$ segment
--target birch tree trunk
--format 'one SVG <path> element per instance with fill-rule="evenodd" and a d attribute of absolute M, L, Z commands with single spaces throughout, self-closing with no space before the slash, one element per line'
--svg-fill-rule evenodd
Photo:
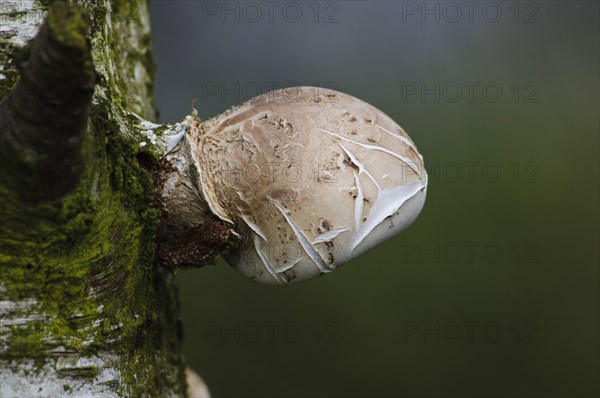
<path fill-rule="evenodd" d="M 78 5 L 47 0 L 0 0 L 0 226 L 0 397 L 27 396 L 185 396 L 184 362 L 181 353 L 181 329 L 176 291 L 171 275 L 155 262 L 155 238 L 159 212 L 153 207 L 154 193 L 149 170 L 160 157 L 151 132 L 161 127 L 141 121 L 156 117 L 152 98 L 153 68 L 147 0 L 79 0 Z"/>

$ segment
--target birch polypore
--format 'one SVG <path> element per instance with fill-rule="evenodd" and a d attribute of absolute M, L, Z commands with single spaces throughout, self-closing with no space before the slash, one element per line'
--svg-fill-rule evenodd
<path fill-rule="evenodd" d="M 261 95 L 212 119 L 202 122 L 188 119 L 189 129 L 172 152 L 167 155 L 172 165 L 177 163 L 173 159 L 191 158 L 194 167 L 173 172 L 162 196 L 180 197 L 171 212 L 181 215 L 177 225 L 186 224 L 188 229 L 201 229 L 207 224 L 227 226 L 230 233 L 240 237 L 239 245 L 224 256 L 235 269 L 260 283 L 285 285 L 302 281 L 327 273 L 406 228 L 419 214 L 425 202 L 427 177 L 422 157 L 409 137 L 392 119 L 376 108 L 354 97 L 328 89 L 309 87 L 294 87 Z"/>

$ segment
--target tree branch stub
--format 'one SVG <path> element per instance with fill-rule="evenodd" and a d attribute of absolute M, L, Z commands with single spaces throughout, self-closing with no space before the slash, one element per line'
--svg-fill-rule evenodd
<path fill-rule="evenodd" d="M 72 190 L 78 182 L 83 165 L 82 147 L 87 129 L 88 116 L 95 82 L 95 73 L 89 44 L 87 38 L 87 18 L 84 10 L 64 3 L 58 3 L 49 10 L 48 17 L 33 40 L 18 59 L 17 64 L 21 77 L 13 91 L 0 102 L 0 155 L 3 183 L 18 192 L 20 199 L 29 202 L 53 201 Z"/>

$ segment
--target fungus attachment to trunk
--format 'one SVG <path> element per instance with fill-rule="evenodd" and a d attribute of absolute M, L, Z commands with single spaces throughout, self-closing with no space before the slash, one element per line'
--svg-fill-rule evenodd
<path fill-rule="evenodd" d="M 209 120 L 186 119 L 189 129 L 172 151 L 163 158 L 157 181 L 163 216 L 161 231 L 164 241 L 160 250 L 164 264 L 177 265 L 180 252 L 192 253 L 192 247 L 211 248 L 197 251 L 198 257 L 187 256 L 183 265 L 201 264 L 216 251 L 226 247 L 233 238 L 239 241 L 236 247 L 225 251 L 224 257 L 234 268 L 253 280 L 267 284 L 283 285 L 295 283 L 327 273 L 401 231 L 416 219 L 425 203 L 427 176 L 422 157 L 408 135 L 386 114 L 363 101 L 343 93 L 314 87 L 295 87 L 266 93 Z M 221 232 L 204 240 L 196 233 L 208 227 Z"/>

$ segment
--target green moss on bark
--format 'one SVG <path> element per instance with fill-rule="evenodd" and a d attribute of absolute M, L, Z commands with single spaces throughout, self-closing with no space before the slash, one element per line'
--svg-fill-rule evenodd
<path fill-rule="evenodd" d="M 16 54 L 20 49 L 15 46 L 10 44 L 6 41 L 0 40 L 0 65 L 5 66 L 0 73 L 1 73 L 3 77 L 0 81 L 0 100 L 10 93 L 14 88 L 19 79 L 18 71 L 13 64 L 13 58 L 6 58 L 1 55 L 6 54 Z"/>
<path fill-rule="evenodd" d="M 86 34 L 88 27 L 87 16 L 80 10 L 71 13 L 73 7 L 67 3 L 57 2 L 53 7 L 49 9 L 47 18 L 52 35 L 56 39 L 67 46 L 78 47 L 84 49 L 86 46 Z"/>
<path fill-rule="evenodd" d="M 149 176 L 137 163 L 135 157 L 137 144 L 132 136 L 126 139 L 99 104 L 92 118 L 94 137 L 89 140 L 88 149 L 93 160 L 89 162 L 77 190 L 56 204 L 22 209 L 10 192 L 1 192 L 3 206 L 0 227 L 0 273 L 4 291 L 2 299 L 18 301 L 34 297 L 38 303 L 35 313 L 43 314 L 44 319 L 9 328 L 8 350 L 1 358 L 45 358 L 49 348 L 61 346 L 84 355 L 93 355 L 101 349 L 119 353 L 125 384 L 120 387 L 133 393 L 136 388 L 147 389 L 150 385 L 161 391 L 166 381 L 157 378 L 157 369 L 173 369 L 173 365 L 183 366 L 179 355 L 180 329 L 177 318 L 177 300 L 169 274 L 160 271 L 154 263 L 154 236 L 158 218 L 157 211 L 149 207 L 152 196 L 152 186 Z M 123 183 L 115 184 L 115 174 L 120 174 Z M 175 379 L 166 385 L 177 385 Z M 23 316 L 32 313 L 23 309 Z M 177 377 L 177 372 L 172 372 L 171 378 Z"/>
<path fill-rule="evenodd" d="M 55 203 L 24 207 L 7 187 L 0 187 L 0 299 L 17 302 L 32 298 L 36 301 L 31 307 L 11 313 L 11 317 L 30 317 L 27 322 L 0 330 L 0 342 L 4 338 L 8 350 L 0 353 L 0 359 L 35 359 L 41 367 L 53 348 L 60 347 L 83 356 L 94 356 L 100 351 L 110 351 L 119 357 L 118 367 L 123 377 L 122 384 L 111 386 L 125 396 L 138 396 L 177 392 L 183 396 L 185 386 L 177 294 L 172 276 L 154 263 L 155 236 L 159 213 L 151 206 L 153 191 L 151 177 L 136 161 L 140 140 L 125 109 L 129 101 L 123 93 L 127 76 L 134 76 L 135 62 L 142 62 L 148 72 L 154 71 L 150 50 L 128 51 L 125 62 L 119 62 L 123 46 L 117 39 L 127 32 L 106 30 L 107 5 L 101 0 L 90 9 L 95 62 L 101 70 L 110 71 L 109 64 L 126 66 L 112 75 L 107 72 L 99 84 L 89 123 L 89 133 L 83 149 L 87 161 L 80 181 L 75 190 Z M 134 14 L 136 2 L 114 1 L 110 2 L 114 19 L 126 14 L 139 24 L 140 16 Z M 93 380 L 99 372 L 95 367 L 81 368 L 68 376 Z M 56 28 L 68 33 L 64 40 L 70 40 L 72 29 L 79 31 L 81 22 L 74 20 L 70 26 Z M 141 91 L 134 86 L 133 99 Z M 12 88 L 13 80 L 2 89 Z M 70 386 L 65 384 L 65 392 L 70 391 Z M 149 89 L 148 82 L 140 82 Z"/>

